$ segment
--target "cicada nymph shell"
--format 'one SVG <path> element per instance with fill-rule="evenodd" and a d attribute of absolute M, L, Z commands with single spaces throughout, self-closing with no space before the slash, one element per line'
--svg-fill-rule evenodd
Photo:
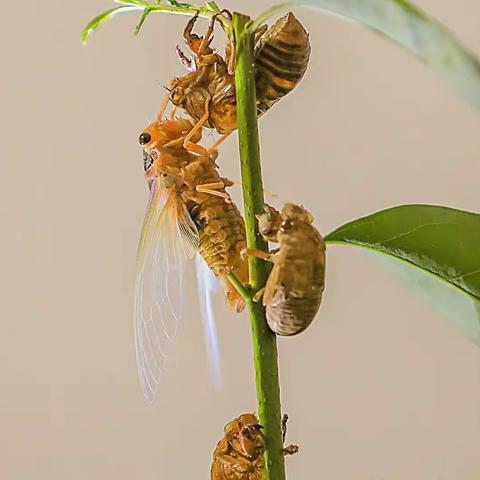
<path fill-rule="evenodd" d="M 266 307 L 267 320 L 272 331 L 279 335 L 286 336 L 296 335 L 306 329 L 312 322 L 320 307 L 325 281 L 325 243 L 322 237 L 312 224 L 314 219 L 311 214 L 302 207 L 287 202 L 280 212 L 269 206 L 265 205 L 265 213 L 257 216 L 259 221 L 259 231 L 265 240 L 279 243 L 279 249 L 270 255 L 258 254 L 258 252 L 246 252 L 271 260 L 273 267 L 264 289 L 260 293 L 263 297 L 263 303 Z"/>
<path fill-rule="evenodd" d="M 227 424 L 224 429 L 224 435 L 215 448 L 211 470 L 211 480 L 263 480 L 264 461 L 263 457 L 264 449 L 264 440 L 258 420 L 254 414 L 246 413 L 236 418 Z"/>
<path fill-rule="evenodd" d="M 236 111 L 236 97 L 234 67 L 234 45 L 228 43 L 225 58 L 216 53 L 210 45 L 215 22 L 213 18 L 205 36 L 201 37 L 191 33 L 198 15 L 190 20 L 185 30 L 184 36 L 187 46 L 193 54 L 193 59 L 188 58 L 177 46 L 177 52 L 180 60 L 190 73 L 182 77 L 175 78 L 169 83 L 170 99 L 174 105 L 184 109 L 194 120 L 202 125 L 215 129 L 221 134 L 227 134 L 237 128 Z M 263 114 L 276 102 L 295 88 L 302 78 L 307 68 L 311 49 L 308 34 L 293 13 L 288 13 L 269 28 L 264 26 L 259 29 L 255 48 L 255 72 L 258 114 Z M 225 10 L 222 14 L 230 15 Z"/>
<path fill-rule="evenodd" d="M 245 413 L 234 419 L 225 425 L 223 438 L 219 441 L 214 451 L 211 469 L 211 480 L 262 480 L 264 472 L 264 460 L 263 455 L 265 448 L 265 441 L 261 427 L 255 414 L 251 413 Z M 282 450 L 284 455 L 292 455 L 298 452 L 298 446 L 290 445 Z M 284 415 L 282 420 L 283 442 L 285 439 L 288 416 Z"/>
<path fill-rule="evenodd" d="M 150 189 L 150 199 L 145 217 L 138 253 L 135 310 L 137 360 L 142 386 L 147 398 L 152 399 L 157 391 L 169 346 L 173 341 L 183 314 L 183 289 L 182 276 L 187 261 L 198 254 L 223 285 L 228 304 L 240 311 L 244 306 L 244 301 L 227 279 L 228 273 L 233 272 L 241 282 L 248 282 L 248 263 L 241 258 L 240 251 L 245 245 L 245 229 L 243 219 L 225 189 L 231 182 L 220 177 L 215 161 L 217 154 L 216 150 L 209 151 L 198 144 L 202 135 L 202 128 L 195 129 L 191 120 L 172 118 L 166 121 L 160 117 L 141 133 L 139 141 L 143 148 L 145 176 Z M 211 337 L 208 342 L 214 365 L 219 363 L 215 332 L 210 318 L 206 322 Z M 211 309 L 209 302 L 202 302 L 208 316 Z"/>

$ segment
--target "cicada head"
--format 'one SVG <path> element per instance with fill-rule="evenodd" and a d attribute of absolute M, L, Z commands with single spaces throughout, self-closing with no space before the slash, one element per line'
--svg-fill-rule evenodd
<path fill-rule="evenodd" d="M 198 121 L 205 114 L 206 110 L 205 105 L 211 101 L 212 96 L 209 90 L 210 84 L 202 79 L 199 72 L 193 72 L 182 77 L 178 77 L 171 80 L 168 86 L 169 94 L 169 98 L 172 104 L 186 111 L 190 116 Z"/>
<path fill-rule="evenodd" d="M 192 86 L 195 84 L 198 79 L 198 73 L 193 72 L 181 77 L 176 77 L 171 80 L 168 85 L 169 95 L 169 99 L 175 106 L 183 108 L 185 107 L 186 98 L 190 91 Z"/>
<path fill-rule="evenodd" d="M 281 217 L 279 212 L 274 208 L 266 204 L 265 203 L 264 209 L 264 213 L 257 215 L 258 222 L 259 226 L 259 231 L 265 240 L 270 241 L 276 241 L 278 232 L 280 228 L 281 224 Z"/>
<path fill-rule="evenodd" d="M 263 427 L 258 422 L 254 414 L 243 414 L 239 419 L 239 423 L 243 425 L 240 430 L 238 437 L 239 444 L 243 454 L 251 458 L 256 458 L 263 453 L 264 443 L 264 439 L 261 431 Z"/>
<path fill-rule="evenodd" d="M 186 136 L 193 127 L 192 121 L 185 119 L 171 119 L 167 120 L 157 119 L 142 132 L 139 137 L 139 142 L 143 147 L 143 154 L 144 170 L 149 184 L 152 178 L 167 170 L 167 161 L 169 157 L 162 154 L 169 153 L 173 154 L 173 158 L 182 158 L 185 154 L 183 143 Z M 197 143 L 201 138 L 202 134 L 200 130 L 191 139 L 192 142 Z"/>
<path fill-rule="evenodd" d="M 303 230 L 307 225 L 311 225 L 313 222 L 313 217 L 310 212 L 309 212 L 302 207 L 291 203 L 286 203 L 282 209 L 281 214 L 281 221 L 280 232 L 283 233 L 290 234 L 294 232 Z"/>
<path fill-rule="evenodd" d="M 313 222 L 313 218 L 312 214 L 302 207 L 291 203 L 286 203 L 282 209 L 281 216 L 283 221 L 288 220 L 303 222 L 310 224 L 314 223 Z"/>
<path fill-rule="evenodd" d="M 232 448 L 241 454 L 250 458 L 255 458 L 263 453 L 263 449 L 264 441 L 261 432 L 262 427 L 258 422 L 256 415 L 251 413 L 245 413 L 231 421 L 225 426 L 224 430 L 225 436 L 229 442 Z"/>

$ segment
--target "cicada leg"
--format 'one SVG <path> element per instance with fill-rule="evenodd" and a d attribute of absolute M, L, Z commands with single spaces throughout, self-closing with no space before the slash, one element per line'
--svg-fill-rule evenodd
<path fill-rule="evenodd" d="M 297 453 L 298 453 L 299 449 L 298 445 L 292 444 L 282 449 L 285 456 L 288 455 L 293 455 Z M 282 442 L 284 443 L 285 441 L 287 430 L 288 415 L 284 414 L 282 418 Z"/>
<path fill-rule="evenodd" d="M 190 19 L 185 28 L 183 34 L 186 43 L 188 47 L 192 52 L 192 53 L 197 54 L 202 41 L 198 35 L 192 33 L 195 24 L 199 16 L 200 11 L 197 11 L 194 16 Z"/>
<path fill-rule="evenodd" d="M 206 49 L 210 46 L 210 44 L 213 39 L 213 35 L 216 18 L 218 14 L 212 16 L 211 20 L 206 33 L 205 34 L 201 42 L 197 52 L 197 57 L 201 57 Z"/>
<path fill-rule="evenodd" d="M 223 15 L 227 16 L 232 21 L 232 13 L 225 9 L 220 12 L 212 16 L 211 20 L 206 33 L 202 40 L 197 52 L 197 56 L 200 57 L 209 46 L 213 39 L 213 34 L 216 20 L 219 16 Z M 198 14 L 197 17 L 198 19 Z M 212 52 L 207 52 L 210 53 Z"/>
<path fill-rule="evenodd" d="M 287 432 L 288 415 L 285 413 L 282 418 L 281 426 L 282 432 L 282 442 L 285 442 L 285 440 Z"/>
<path fill-rule="evenodd" d="M 260 302 L 263 296 L 265 291 L 265 287 L 262 288 L 256 292 L 252 299 L 254 303 Z"/>
<path fill-rule="evenodd" d="M 173 106 L 172 110 L 170 114 L 170 120 L 175 120 L 175 115 L 178 108 L 177 106 Z"/>
<path fill-rule="evenodd" d="M 188 58 L 178 45 L 177 44 L 176 49 L 177 57 L 185 68 L 190 72 L 194 72 L 196 70 L 196 66 L 192 59 Z"/>
<path fill-rule="evenodd" d="M 258 27 L 255 33 L 255 41 L 254 39 L 255 45 L 256 45 L 261 38 L 266 32 L 268 29 L 268 25 L 265 24 Z"/>
<path fill-rule="evenodd" d="M 272 261 L 272 254 L 253 248 L 244 248 L 240 253 L 243 259 L 247 256 L 252 256 L 261 259 L 265 261 Z"/>
<path fill-rule="evenodd" d="M 228 57 L 227 70 L 230 75 L 234 75 L 235 69 L 236 58 L 235 53 L 235 45 L 233 41 L 230 41 L 230 45 Z"/>
<path fill-rule="evenodd" d="M 293 455 L 297 453 L 298 453 L 299 449 L 298 445 L 292 444 L 284 448 L 283 449 L 283 454 L 286 455 Z"/>
<path fill-rule="evenodd" d="M 218 14 L 212 16 L 211 20 L 206 33 L 205 36 L 202 37 L 192 33 L 195 24 L 199 17 L 199 11 L 197 11 L 194 16 L 190 19 L 185 28 L 183 35 L 186 43 L 191 52 L 194 53 L 197 58 L 200 58 L 204 53 L 211 54 L 210 44 L 213 39 L 213 33 L 216 19 L 222 12 Z"/>
<path fill-rule="evenodd" d="M 230 132 L 220 136 L 220 137 L 208 150 L 213 152 L 214 151 L 218 150 L 219 145 L 221 145 L 229 136 L 232 132 Z"/>
<path fill-rule="evenodd" d="M 207 150 L 192 142 L 191 143 L 191 139 L 197 132 L 203 128 L 204 124 L 208 122 L 209 118 L 209 105 L 210 99 L 205 100 L 205 113 L 195 125 L 189 133 L 185 136 L 183 144 L 184 148 L 194 153 L 198 153 L 198 147 L 202 148 L 200 155 L 204 155 L 205 150 L 207 153 L 207 155 L 211 157 L 210 153 Z"/>
<path fill-rule="evenodd" d="M 220 197 L 224 199 L 226 203 L 231 203 L 231 200 L 228 194 L 225 192 L 217 191 L 220 189 L 224 189 L 226 185 L 222 182 L 216 182 L 214 183 L 204 184 L 196 186 L 196 191 L 200 193 L 205 193 Z"/>

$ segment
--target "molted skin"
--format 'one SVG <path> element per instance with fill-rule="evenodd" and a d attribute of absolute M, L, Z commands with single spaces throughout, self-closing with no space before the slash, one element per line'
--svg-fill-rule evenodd
<path fill-rule="evenodd" d="M 280 213 L 270 206 L 266 206 L 266 212 L 259 216 L 259 231 L 266 240 L 280 243 L 278 251 L 272 256 L 273 268 L 267 281 L 263 295 L 263 303 L 266 307 L 267 320 L 270 327 L 276 334 L 284 336 L 296 335 L 306 329 L 312 322 L 320 306 L 325 283 L 325 244 L 321 235 L 312 225 L 313 216 L 302 207 L 292 204 L 286 204 Z"/>
<path fill-rule="evenodd" d="M 144 162 L 147 167 L 145 174 L 148 184 L 155 177 L 160 179 L 162 188 L 174 189 L 177 201 L 187 207 L 187 211 L 197 228 L 200 240 L 198 250 L 214 273 L 223 283 L 228 304 L 240 311 L 245 306 L 244 301 L 226 277 L 231 271 L 244 283 L 248 282 L 248 262 L 240 257 L 240 251 L 245 245 L 245 228 L 243 219 L 238 209 L 225 192 L 225 188 L 232 183 L 221 177 L 215 164 L 216 152 L 209 156 L 206 150 L 204 155 L 193 154 L 184 147 L 185 136 L 193 129 L 192 121 L 183 119 L 155 121 L 142 132 L 141 139 L 148 139 L 148 143 L 144 143 Z M 223 182 L 224 187 L 216 190 L 226 196 L 228 203 L 221 197 L 195 190 L 199 185 Z M 195 144 L 199 143 L 202 135 L 200 131 L 190 139 Z"/>
<path fill-rule="evenodd" d="M 263 456 L 264 448 L 264 441 L 258 419 L 254 414 L 246 413 L 233 420 L 226 425 L 224 429 L 224 436 L 217 445 L 213 456 L 213 460 L 211 470 L 211 480 L 262 480 L 264 464 Z"/>
<path fill-rule="evenodd" d="M 182 77 L 175 78 L 169 83 L 170 99 L 174 105 L 184 109 L 194 120 L 199 121 L 206 113 L 205 105 L 208 104 L 209 117 L 205 126 L 216 129 L 220 134 L 226 134 L 237 129 L 235 77 L 233 72 L 229 72 L 229 63 L 231 63 L 231 45 L 227 46 L 225 58 L 218 54 L 208 45 L 200 55 L 198 52 L 202 37 L 189 35 L 187 43 L 194 56 L 193 61 L 189 59 L 181 61 L 192 72 Z M 308 35 L 303 26 L 292 13 L 288 13 L 267 30 L 266 27 L 259 29 L 255 51 L 255 72 L 258 112 L 259 116 L 266 112 L 271 106 L 296 87 L 302 78 L 307 68 L 311 49 Z M 192 20 L 186 30 L 191 30 Z M 179 57 L 185 59 L 185 55 L 181 52 Z"/>

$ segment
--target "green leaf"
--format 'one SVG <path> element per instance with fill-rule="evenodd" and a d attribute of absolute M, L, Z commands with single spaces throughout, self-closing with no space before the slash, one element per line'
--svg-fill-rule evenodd
<path fill-rule="evenodd" d="M 168 3 L 173 6 L 180 8 L 191 8 L 196 6 L 194 4 L 186 3 L 179 2 L 175 0 L 168 0 Z"/>
<path fill-rule="evenodd" d="M 138 23 L 133 34 L 138 35 L 146 19 L 150 12 L 150 10 L 147 6 L 147 8 L 145 8 L 139 22 Z"/>
<path fill-rule="evenodd" d="M 152 5 L 149 2 L 141 0 L 114 0 L 114 2 L 119 4 L 126 5 L 137 6 L 141 8 L 147 8 Z"/>
<path fill-rule="evenodd" d="M 126 6 L 115 7 L 107 10 L 102 13 L 90 21 L 81 33 L 81 41 L 84 45 L 87 43 L 92 33 L 101 25 L 108 21 L 117 14 L 135 10 L 138 10 L 138 7 L 134 6 Z"/>
<path fill-rule="evenodd" d="M 271 16 L 287 9 L 301 7 L 321 10 L 362 24 L 384 35 L 404 47 L 437 72 L 476 109 L 480 110 L 480 61 L 478 57 L 461 43 L 446 27 L 426 14 L 406 0 L 293 0 L 274 7 L 259 16 L 252 24 L 252 28 L 256 28 Z"/>
<path fill-rule="evenodd" d="M 327 235 L 325 239 L 328 244 L 341 244 L 362 247 L 382 256 L 392 270 L 412 286 L 439 311 L 449 318 L 463 333 L 478 345 L 480 344 L 480 215 L 446 207 L 426 205 L 405 205 L 384 210 L 348 223 Z"/>
<path fill-rule="evenodd" d="M 216 3 L 215 1 L 206 1 L 205 4 L 205 8 L 215 13 L 220 13 L 221 10 L 220 9 Z"/>

